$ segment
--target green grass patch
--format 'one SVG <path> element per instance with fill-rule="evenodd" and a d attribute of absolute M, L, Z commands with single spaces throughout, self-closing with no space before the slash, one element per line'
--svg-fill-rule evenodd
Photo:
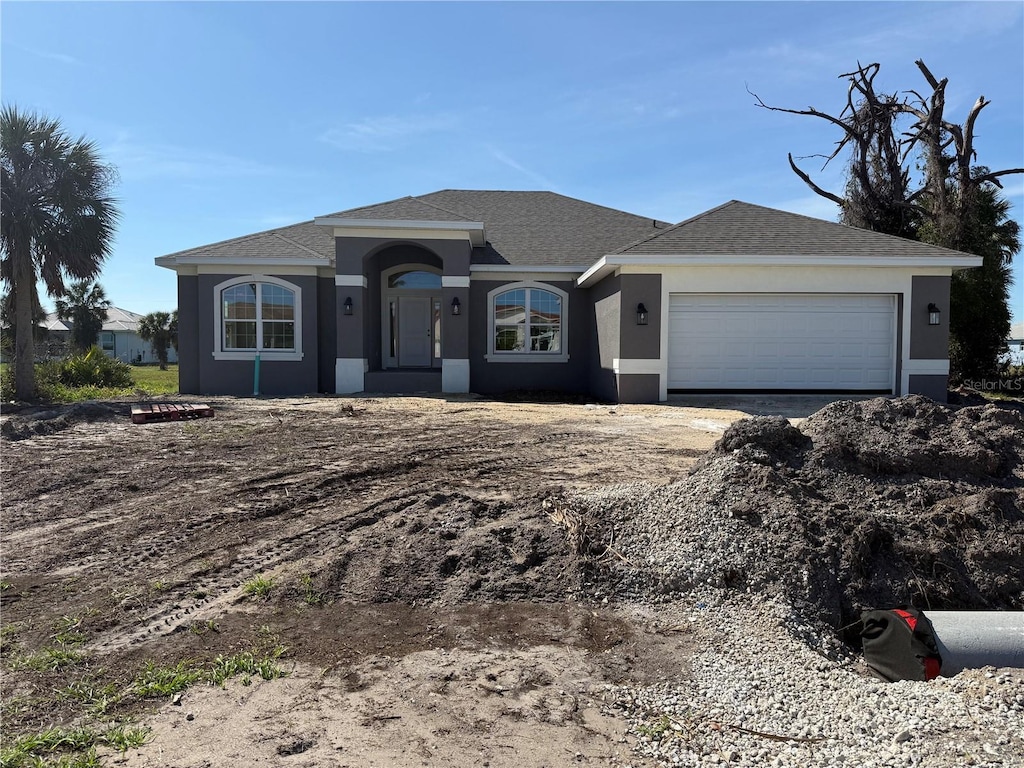
<path fill-rule="evenodd" d="M 200 668 L 183 661 L 172 667 L 159 667 L 150 662 L 145 666 L 133 683 L 132 692 L 143 698 L 169 696 L 185 690 L 195 683 L 204 679 L 204 671 Z"/>
<path fill-rule="evenodd" d="M 258 575 L 243 585 L 243 592 L 247 597 L 266 599 L 269 595 L 273 588 L 273 579 Z"/>
<path fill-rule="evenodd" d="M 286 650 L 282 647 L 277 645 L 268 655 L 258 656 L 252 652 L 239 653 L 228 657 L 218 656 L 214 661 L 209 672 L 210 683 L 221 685 L 228 679 L 241 675 L 243 685 L 250 685 L 251 677 L 257 675 L 265 680 L 277 679 L 285 674 L 276 662 Z"/>
<path fill-rule="evenodd" d="M 48 647 L 27 655 L 16 658 L 12 664 L 12 669 L 30 669 L 36 671 L 55 671 L 79 664 L 84 658 L 83 654 L 70 648 L 61 646 L 59 647 Z"/>
<path fill-rule="evenodd" d="M 5 768 L 35 768 L 39 766 L 50 768 L 98 768 L 102 765 L 96 753 L 96 746 L 108 746 L 122 752 L 141 746 L 149 738 L 150 729 L 119 724 L 102 731 L 87 727 L 68 729 L 54 727 L 37 733 L 24 735 L 14 740 L 0 751 L 0 767 Z"/>
<path fill-rule="evenodd" d="M 136 388 L 143 390 L 151 395 L 166 394 L 177 394 L 179 389 L 178 364 L 169 364 L 167 371 L 161 371 L 158 366 L 132 366 L 132 377 Z"/>

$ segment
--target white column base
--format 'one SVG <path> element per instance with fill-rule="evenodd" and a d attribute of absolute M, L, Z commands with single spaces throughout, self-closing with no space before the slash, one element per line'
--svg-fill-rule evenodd
<path fill-rule="evenodd" d="M 336 358 L 336 394 L 350 394 L 364 391 L 364 375 L 368 369 L 368 360 L 363 358 Z"/>
<path fill-rule="evenodd" d="M 450 359 L 444 358 L 442 362 L 442 391 L 446 393 L 468 393 L 470 384 L 470 365 L 468 359 Z"/>

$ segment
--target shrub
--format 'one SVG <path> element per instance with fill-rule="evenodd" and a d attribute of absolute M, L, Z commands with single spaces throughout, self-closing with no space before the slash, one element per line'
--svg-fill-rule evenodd
<path fill-rule="evenodd" d="M 68 387 L 98 387 L 127 388 L 133 385 L 131 370 L 129 366 L 103 353 L 99 348 L 94 346 L 84 354 L 72 356 L 57 363 L 57 382 Z"/>

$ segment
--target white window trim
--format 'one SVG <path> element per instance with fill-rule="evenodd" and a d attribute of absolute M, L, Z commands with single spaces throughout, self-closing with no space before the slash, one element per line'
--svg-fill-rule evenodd
<path fill-rule="evenodd" d="M 564 363 L 569 361 L 568 346 L 568 293 L 548 283 L 533 281 L 521 281 L 504 284 L 488 292 L 487 297 L 488 327 L 488 350 L 485 358 L 488 362 L 499 363 Z M 561 344 L 561 352 L 556 353 L 525 350 L 520 352 L 510 351 L 496 351 L 494 347 L 495 339 L 494 300 L 498 295 L 512 290 L 532 288 L 547 291 L 558 295 L 561 299 L 561 320 L 560 324 Z"/>
<path fill-rule="evenodd" d="M 216 360 L 254 360 L 258 351 L 261 361 L 299 361 L 303 359 L 302 344 L 302 292 L 299 286 L 276 277 L 258 274 L 251 274 L 231 278 L 216 285 L 213 290 L 214 307 L 213 350 L 212 356 Z M 223 312 L 222 291 L 236 285 L 247 283 L 260 283 L 276 285 L 292 292 L 295 298 L 294 307 L 295 312 L 294 327 L 295 350 L 267 350 L 263 349 L 245 350 L 223 350 Z M 260 325 L 261 321 L 257 318 L 257 334 L 261 333 Z"/>

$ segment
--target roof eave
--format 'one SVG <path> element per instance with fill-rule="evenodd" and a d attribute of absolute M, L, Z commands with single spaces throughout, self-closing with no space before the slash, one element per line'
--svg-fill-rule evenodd
<path fill-rule="evenodd" d="M 982 257 L 965 254 L 945 256 L 854 256 L 830 254 L 823 255 L 699 254 L 675 254 L 641 255 L 608 254 L 596 262 L 576 280 L 579 287 L 595 284 L 619 267 L 630 266 L 792 266 L 801 267 L 816 266 L 839 267 L 906 267 L 962 269 L 982 266 Z"/>
<path fill-rule="evenodd" d="M 276 258 L 261 258 L 239 257 L 209 256 L 195 255 L 197 256 L 171 256 L 157 257 L 154 262 L 159 266 L 174 270 L 177 266 L 184 265 L 248 265 L 271 266 L 313 266 L 326 267 L 331 266 L 332 262 L 328 257 Z"/>

